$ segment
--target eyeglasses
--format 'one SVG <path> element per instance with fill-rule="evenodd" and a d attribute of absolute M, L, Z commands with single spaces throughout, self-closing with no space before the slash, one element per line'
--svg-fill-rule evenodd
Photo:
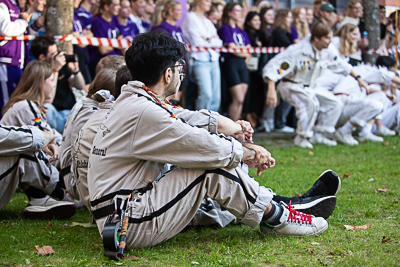
<path fill-rule="evenodd" d="M 178 69 L 180 80 L 181 81 L 185 78 L 185 74 L 184 71 L 186 64 L 186 62 L 182 59 L 181 58 L 178 62 L 178 65 L 169 66 L 172 68 L 173 67 L 177 67 Z"/>

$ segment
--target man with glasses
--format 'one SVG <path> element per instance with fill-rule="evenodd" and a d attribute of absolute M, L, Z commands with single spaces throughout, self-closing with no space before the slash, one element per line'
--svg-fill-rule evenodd
<path fill-rule="evenodd" d="M 101 234 L 108 235 L 103 230 L 106 224 L 120 221 L 120 216 L 128 216 L 127 246 L 131 248 L 155 245 L 176 235 L 186 227 L 197 212 L 204 198 L 212 198 L 244 224 L 255 227 L 261 224 L 261 231 L 267 234 L 290 235 L 312 235 L 321 233 L 327 229 L 328 223 L 321 217 L 315 217 L 295 211 L 292 206 L 272 201 L 274 195 L 247 175 L 247 166 L 257 169 L 258 174 L 275 166 L 275 160 L 266 149 L 251 142 L 253 129 L 245 123 L 241 122 L 236 123 L 214 112 L 205 110 L 191 111 L 169 105 L 165 98 L 176 93 L 183 77 L 183 61 L 180 60 L 186 52 L 183 44 L 164 33 L 156 31 L 139 35 L 135 37 L 125 56 L 127 66 L 131 73 L 133 81 L 122 87 L 120 95 L 101 124 L 93 143 L 88 165 L 88 185 L 91 209 Z M 332 192 L 326 194 L 335 195 L 340 187 L 340 180 L 337 176 L 329 181 L 336 180 L 336 186 L 327 186 Z M 177 166 L 167 172 L 163 172 L 164 162 Z"/>

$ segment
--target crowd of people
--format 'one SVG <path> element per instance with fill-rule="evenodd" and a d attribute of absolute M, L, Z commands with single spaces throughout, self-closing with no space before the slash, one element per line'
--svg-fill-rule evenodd
<path fill-rule="evenodd" d="M 286 48 L 309 38 L 312 32 L 312 27 L 318 23 L 328 25 L 334 35 L 330 40 L 339 57 L 352 66 L 363 65 L 362 49 L 368 48 L 367 33 L 364 26 L 362 1 L 350 0 L 342 14 L 336 13 L 333 5 L 324 0 L 316 0 L 313 7 L 278 8 L 278 0 L 271 6 L 268 1 L 260 1 L 251 7 L 222 1 L 196 0 L 192 2 L 169 0 L 150 1 L 138 0 L 77 0 L 72 3 L 75 9 L 73 19 L 73 35 L 77 37 L 102 37 L 132 40 L 138 34 L 151 31 L 165 31 L 175 39 L 187 45 L 219 48 L 282 47 Z M 289 79 L 284 75 L 275 81 L 278 94 L 271 99 L 275 86 L 271 90 L 266 73 L 271 65 L 266 65 L 278 54 L 262 53 L 220 53 L 211 49 L 207 51 L 190 51 L 186 56 L 185 79 L 177 95 L 169 97 L 171 102 L 191 110 L 207 109 L 221 113 L 234 120 L 243 119 L 250 122 L 255 131 L 296 133 L 295 145 L 312 148 L 314 142 L 332 146 L 338 141 L 347 145 L 356 145 L 358 141 L 348 135 L 361 134 L 361 140 L 383 141 L 382 136 L 399 133 L 399 117 L 389 118 L 382 111 L 397 104 L 397 93 L 395 85 L 386 80 L 381 94 L 385 93 L 392 104 L 387 103 L 385 98 L 380 98 L 384 108 L 351 122 L 351 127 L 347 123 L 344 135 L 336 130 L 352 119 L 357 107 L 363 110 L 363 105 L 352 104 L 351 113 L 347 111 L 350 93 L 334 90 L 339 84 L 324 84 L 327 80 L 338 81 L 346 78 L 346 72 L 336 76 L 327 70 L 319 73 L 319 80 L 314 73 L 312 81 L 301 81 L 310 94 L 321 95 L 321 87 L 335 95 L 329 102 L 343 107 L 330 112 L 343 115 L 333 119 L 329 130 L 321 130 L 321 125 L 327 117 L 312 114 L 303 110 L 310 110 L 310 104 L 300 107 L 300 102 L 285 96 L 283 86 Z M 49 124 L 62 134 L 68 115 L 78 99 L 87 93 L 89 85 L 96 75 L 96 67 L 100 59 L 109 55 L 124 55 L 126 48 L 76 45 L 71 53 L 58 51 L 53 37 L 45 35 L 45 0 L 31 0 L 26 1 L 3 1 L 1 13 L 10 18 L 3 20 L 0 35 L 8 36 L 22 34 L 38 35 L 34 42 L 8 41 L 0 49 L 2 81 L 2 96 L 0 106 L 4 106 L 20 80 L 24 66 L 32 59 L 42 60 L 51 63 L 57 89 L 53 101 L 46 101 L 42 105 Z M 386 18 L 385 7 L 380 6 L 381 51 L 394 46 L 395 12 Z M 366 85 L 359 94 L 352 94 L 351 99 L 376 100 L 369 93 L 380 94 Z M 312 61 L 304 60 L 298 63 L 313 73 L 318 60 L 316 56 Z M 382 61 L 385 65 L 376 66 L 381 71 L 386 68 L 395 73 L 393 62 L 388 59 Z M 320 110 L 330 109 L 319 96 L 313 108 Z M 355 74 L 365 80 L 365 75 L 362 71 Z M 304 131 L 304 123 L 309 124 L 306 135 Z M 367 81 L 378 84 L 381 80 Z"/>
<path fill-rule="evenodd" d="M 131 248 L 154 245 L 175 235 L 188 225 L 219 224 L 223 227 L 234 219 L 252 227 L 260 225 L 263 233 L 286 235 L 312 235 L 321 233 L 329 227 L 326 221 L 336 207 L 336 195 L 340 189 L 340 178 L 331 170 L 324 172 L 310 190 L 301 197 L 282 197 L 264 188 L 248 175 L 248 167 L 257 169 L 258 174 L 275 166 L 275 160 L 266 149 L 251 142 L 254 130 L 295 132 L 294 145 L 311 149 L 315 143 L 336 146 L 337 141 L 347 145 L 357 145 L 359 141 L 384 141 L 379 135 L 395 135 L 400 128 L 400 105 L 397 101 L 400 79 L 395 68 L 395 60 L 389 56 L 379 56 L 374 66 L 363 63 L 359 48 L 366 48 L 368 44 L 362 25 L 362 6 L 360 0 L 350 0 L 343 18 L 334 13 L 335 9 L 330 3 L 316 0 L 314 9 L 302 7 L 277 9 L 278 1 L 271 7 L 268 1 L 262 1 L 253 7 L 245 7 L 238 3 L 212 2 L 208 0 L 194 0 L 191 5 L 173 0 L 164 1 L 92 0 L 74 1 L 73 35 L 87 37 L 127 38 L 133 44 L 129 49 L 76 45 L 73 52 L 58 51 L 54 37 L 45 34 L 45 0 L 20 1 L 0 0 L 0 34 L 7 36 L 29 33 L 37 35 L 33 41 L 5 41 L 0 50 L 0 72 L 2 91 L 2 118 L 0 122 L 0 139 L 2 162 L 0 209 L 8 202 L 17 187 L 24 191 L 30 201 L 23 214 L 32 218 L 70 218 L 77 208 L 88 208 L 93 215 L 101 234 L 106 223 L 119 221 L 126 211 L 129 217 L 128 243 Z M 249 53 L 245 52 L 221 53 L 212 49 L 205 51 L 187 51 L 187 44 L 204 47 L 246 48 L 271 46 L 286 47 L 285 51 L 275 54 Z M 393 42 L 392 23 L 383 21 L 382 45 L 390 46 Z"/>

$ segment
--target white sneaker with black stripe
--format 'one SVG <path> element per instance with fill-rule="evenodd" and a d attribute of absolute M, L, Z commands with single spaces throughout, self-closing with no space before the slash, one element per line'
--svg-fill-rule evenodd
<path fill-rule="evenodd" d="M 74 215 L 76 210 L 75 205 L 71 202 L 63 201 L 59 201 L 49 196 L 42 198 L 32 198 L 26 208 L 25 208 L 23 213 L 26 218 L 37 219 L 54 219 L 52 218 L 61 219 L 69 219 Z"/>
<path fill-rule="evenodd" d="M 260 226 L 260 231 L 267 235 L 297 236 L 310 236 L 319 234 L 327 230 L 328 226 L 328 222 L 324 218 L 320 217 L 316 217 L 302 213 L 293 209 L 291 205 L 287 205 L 282 202 L 280 204 L 284 206 L 284 210 L 282 215 L 280 219 L 280 224 L 276 225 L 277 226 L 270 225 L 263 221 L 261 221 Z"/>

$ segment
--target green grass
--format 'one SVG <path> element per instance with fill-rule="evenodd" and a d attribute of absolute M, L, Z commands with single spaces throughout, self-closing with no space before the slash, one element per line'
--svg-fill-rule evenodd
<path fill-rule="evenodd" d="M 0 266 L 197 266 L 373 266 L 400 266 L 400 137 L 386 138 L 389 144 L 373 143 L 363 143 L 356 147 L 339 146 L 335 147 L 315 146 L 312 156 L 308 150 L 294 147 L 276 147 L 268 140 L 257 139 L 257 141 L 268 145 L 272 154 L 277 160 L 276 167 L 256 178 L 261 184 L 271 188 L 277 193 L 288 196 L 304 193 L 324 170 L 331 168 L 341 176 L 349 174 L 348 178 L 342 180 L 342 188 L 338 196 L 338 202 L 336 210 L 328 220 L 329 226 L 328 230 L 319 236 L 302 238 L 286 237 L 265 237 L 256 230 L 242 225 L 232 225 L 223 229 L 207 228 L 188 230 L 165 242 L 154 247 L 128 251 L 128 255 L 136 255 L 140 260 L 114 262 L 104 257 L 101 240 L 96 228 L 70 227 L 72 222 L 87 222 L 92 221 L 87 211 L 81 210 L 68 221 L 51 220 L 52 225 L 46 220 L 27 220 L 22 218 L 22 212 L 27 202 L 25 195 L 17 192 L 9 204 L 0 211 Z M 35 255 L 35 245 L 51 245 L 56 253 L 48 256 Z M 367 230 L 349 231 L 344 229 L 344 224 L 355 225 L 372 225 Z M 376 188 L 390 188 L 389 192 L 375 194 Z M 391 239 L 387 242 L 382 244 L 382 236 Z M 282 139 L 271 140 L 280 144 Z M 370 177 L 375 179 L 369 182 Z"/>

